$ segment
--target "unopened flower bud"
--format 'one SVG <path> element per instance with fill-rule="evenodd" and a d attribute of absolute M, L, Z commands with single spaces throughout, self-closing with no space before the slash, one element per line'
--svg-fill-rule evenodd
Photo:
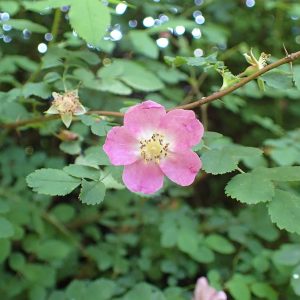
<path fill-rule="evenodd" d="M 60 140 L 65 141 L 73 141 L 78 139 L 79 135 L 77 133 L 67 130 L 62 130 L 59 132 L 60 133 L 56 135 Z"/>

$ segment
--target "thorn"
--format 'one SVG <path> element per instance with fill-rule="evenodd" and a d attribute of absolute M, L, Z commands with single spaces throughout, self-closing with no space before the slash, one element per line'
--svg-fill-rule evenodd
<path fill-rule="evenodd" d="M 284 43 L 283 42 L 283 47 L 287 58 L 290 58 L 291 56 L 288 52 L 286 48 Z"/>
<path fill-rule="evenodd" d="M 289 63 L 291 75 L 292 75 L 292 81 L 294 88 L 296 85 L 296 83 L 294 78 L 293 65 L 292 61 L 289 62 Z M 286 58 L 290 59 L 292 58 L 290 54 L 288 52 L 283 42 L 283 46 L 286 56 Z"/>

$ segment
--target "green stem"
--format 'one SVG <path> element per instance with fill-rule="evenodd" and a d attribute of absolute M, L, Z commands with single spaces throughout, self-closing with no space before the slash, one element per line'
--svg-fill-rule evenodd
<path fill-rule="evenodd" d="M 59 8 L 57 9 L 56 10 L 54 16 L 53 24 L 52 26 L 51 33 L 53 37 L 54 38 L 50 41 L 49 46 L 50 46 L 55 43 L 58 34 L 60 22 L 61 20 L 62 12 Z"/>

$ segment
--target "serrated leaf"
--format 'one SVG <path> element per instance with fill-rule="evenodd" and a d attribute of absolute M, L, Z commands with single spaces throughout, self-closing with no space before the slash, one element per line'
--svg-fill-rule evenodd
<path fill-rule="evenodd" d="M 108 8 L 104 5 L 98 0 L 86 0 L 84 1 L 74 1 L 71 6 L 69 13 L 69 17 L 70 23 L 72 27 L 80 37 L 84 39 L 87 43 L 95 47 L 100 47 L 100 43 L 102 38 L 105 34 L 107 29 L 110 24 L 110 16 Z"/>
<path fill-rule="evenodd" d="M 0 218 L 0 239 L 7 238 L 8 238 L 14 235 L 14 228 L 12 223 L 5 218 L 1 217 Z"/>
<path fill-rule="evenodd" d="M 28 175 L 26 179 L 28 186 L 32 188 L 36 192 L 42 194 L 51 195 L 53 196 L 58 195 L 62 196 L 70 193 L 81 183 L 80 179 L 71 176 L 61 170 L 56 169 L 52 169 L 40 169 Z"/>
<path fill-rule="evenodd" d="M 80 165 L 76 164 L 72 164 L 70 165 L 63 168 L 65 169 L 62 169 L 70 175 L 79 178 L 85 178 L 93 180 L 99 180 L 100 176 L 100 171 L 88 166 Z"/>
<path fill-rule="evenodd" d="M 244 174 L 239 174 L 232 178 L 226 186 L 225 191 L 227 195 L 243 203 L 252 204 L 256 204 L 260 202 L 266 202 L 271 200 L 274 195 L 274 184 L 267 178 L 259 174 L 253 173 L 242 173 Z"/>
<path fill-rule="evenodd" d="M 203 170 L 208 173 L 215 174 L 223 174 L 229 172 L 230 172 L 236 169 L 238 164 L 238 158 L 233 156 L 231 152 L 227 151 L 226 147 L 222 149 L 215 149 L 206 151 L 201 157 L 201 158 L 203 165 Z"/>
<path fill-rule="evenodd" d="M 290 232 L 300 234 L 300 197 L 299 197 L 289 192 L 277 189 L 275 191 L 275 195 L 273 199 L 269 205 L 269 213 L 272 221 L 281 229 L 285 229 Z"/>
<path fill-rule="evenodd" d="M 79 198 L 80 198 L 81 202 L 89 205 L 93 205 L 101 203 L 104 199 L 106 188 L 104 184 L 100 181 L 89 181 L 83 180 L 82 182 L 82 186 Z"/>

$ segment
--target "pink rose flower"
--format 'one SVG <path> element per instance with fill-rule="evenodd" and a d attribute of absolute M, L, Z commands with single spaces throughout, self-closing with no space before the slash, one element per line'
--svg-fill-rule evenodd
<path fill-rule="evenodd" d="M 227 298 L 226 294 L 222 291 L 217 291 L 212 287 L 209 285 L 207 279 L 204 277 L 200 277 L 197 281 L 194 293 L 194 296 L 193 300 L 227 300 Z"/>
<path fill-rule="evenodd" d="M 163 185 L 164 175 L 174 182 L 182 186 L 187 186 L 192 184 L 202 164 L 198 155 L 192 151 L 192 147 L 199 143 L 203 135 L 204 131 L 203 125 L 197 120 L 193 111 L 178 109 L 167 112 L 163 106 L 153 101 L 148 100 L 140 104 L 135 105 L 126 112 L 124 118 L 124 126 L 113 127 L 108 134 L 103 148 L 113 165 L 124 165 L 123 180 L 129 190 L 146 194 L 152 194 L 159 190 Z"/>

